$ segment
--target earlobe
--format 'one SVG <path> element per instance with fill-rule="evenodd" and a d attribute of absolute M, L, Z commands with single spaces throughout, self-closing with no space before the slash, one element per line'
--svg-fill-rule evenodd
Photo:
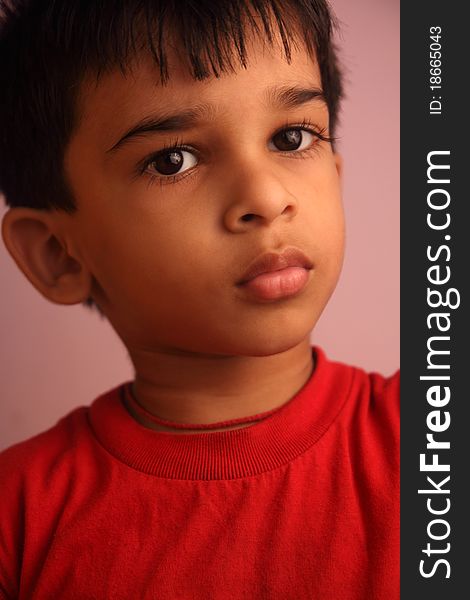
<path fill-rule="evenodd" d="M 10 209 L 5 215 L 2 222 L 2 236 L 5 244 L 14 261 L 27 278 L 40 293 L 52 302 L 63 304 L 74 304 L 82 302 L 90 296 L 91 282 L 90 275 L 81 263 L 67 253 L 66 245 L 55 230 L 53 213 L 24 207 L 16 207 Z"/>

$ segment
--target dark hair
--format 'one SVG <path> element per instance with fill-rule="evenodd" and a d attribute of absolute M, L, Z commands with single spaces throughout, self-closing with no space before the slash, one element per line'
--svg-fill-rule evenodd
<path fill-rule="evenodd" d="M 132 58 L 144 48 L 151 52 L 159 69 L 162 85 L 170 78 L 165 48 L 169 35 L 175 35 L 183 47 L 194 78 L 200 80 L 236 69 L 234 65 L 246 66 L 246 28 L 263 36 L 272 44 L 276 30 L 282 41 L 286 58 L 291 60 L 292 24 L 296 24 L 309 52 L 316 54 L 330 117 L 330 136 L 334 135 L 342 91 L 341 76 L 332 39 L 332 32 L 335 22 L 326 0 L 104 0 L 0 0 L 0 188 L 9 206 L 26 206 L 44 210 L 58 209 L 73 214 L 77 208 L 63 169 L 64 152 L 78 121 L 77 101 L 82 80 L 88 73 L 97 77 L 116 67 L 125 72 Z M 85 304 L 93 306 L 91 298 Z"/>

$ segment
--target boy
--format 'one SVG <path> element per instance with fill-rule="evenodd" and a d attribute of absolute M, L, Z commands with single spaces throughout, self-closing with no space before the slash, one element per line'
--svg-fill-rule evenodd
<path fill-rule="evenodd" d="M 340 160 L 332 144 L 342 86 L 331 38 L 331 19 L 324 0 L 233 2 L 92 2 L 31 0 L 7 5 L 0 45 L 2 112 L 0 151 L 0 185 L 10 206 L 2 227 L 4 242 L 20 268 L 43 295 L 55 303 L 95 305 L 110 321 L 132 357 L 136 377 L 72 412 L 50 430 L 0 455 L 0 593 L 6 598 L 167 598 L 398 599 L 398 381 L 332 362 L 319 349 L 310 347 L 309 337 L 336 284 L 342 265 L 344 234 L 340 189 Z"/>

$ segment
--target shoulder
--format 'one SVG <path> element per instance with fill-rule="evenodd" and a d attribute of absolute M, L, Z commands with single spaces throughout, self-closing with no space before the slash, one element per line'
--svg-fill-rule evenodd
<path fill-rule="evenodd" d="M 15 444 L 0 453 L 0 480 L 10 491 L 14 485 L 21 486 L 27 485 L 29 492 L 34 486 L 49 485 L 56 482 L 67 474 L 71 475 L 79 469 L 86 469 L 90 461 L 103 450 L 95 435 L 90 416 L 95 406 L 100 406 L 105 420 L 119 400 L 119 385 L 101 394 L 88 406 L 82 406 L 75 409 L 63 417 L 51 428 L 22 442 Z M 3 501 L 0 497 L 0 506 Z"/>
<path fill-rule="evenodd" d="M 56 423 L 48 428 L 24 440 L 14 444 L 0 452 L 0 457 L 8 456 L 10 454 L 15 454 L 19 455 L 27 454 L 33 450 L 51 447 L 65 443 L 71 434 L 81 429 L 86 422 L 89 406 L 80 406 L 73 409 L 68 413 L 58 419 Z"/>
<path fill-rule="evenodd" d="M 105 420 L 115 408 L 115 404 L 119 401 L 119 391 L 123 383 L 97 396 L 90 405 L 77 407 L 59 420 L 56 424 L 47 430 L 26 440 L 16 444 L 0 452 L 0 478 L 1 482 L 12 479 L 25 478 L 34 479 L 45 475 L 49 476 L 52 471 L 57 470 L 57 466 L 77 459 L 81 460 L 88 450 L 95 451 L 99 443 L 94 434 L 90 416 L 95 406 L 99 406 Z"/>
<path fill-rule="evenodd" d="M 377 428 L 384 430 L 388 430 L 397 434 L 399 429 L 400 407 L 400 370 L 396 371 L 392 376 L 384 376 L 375 372 L 368 373 L 362 370 L 357 369 L 357 386 L 355 392 L 358 403 L 358 410 L 362 411 L 362 414 L 368 416 L 369 421 L 373 422 Z"/>
<path fill-rule="evenodd" d="M 34 555 L 41 556 L 55 527 L 58 517 L 75 497 L 82 495 L 93 485 L 94 478 L 102 477 L 104 463 L 107 467 L 108 455 L 96 437 L 91 422 L 90 413 L 95 405 L 104 399 L 110 401 L 104 404 L 112 409 L 114 400 L 118 399 L 119 386 L 97 397 L 91 405 L 77 408 L 65 416 L 47 431 L 12 446 L 0 453 L 0 483 L 2 491 L 0 495 L 0 599 L 3 593 L 10 597 L 16 597 L 22 571 L 25 567 L 23 554 L 26 548 L 33 549 Z"/>
<path fill-rule="evenodd" d="M 359 406 L 362 410 L 378 420 L 385 419 L 393 419 L 395 425 L 399 419 L 400 403 L 400 372 L 398 369 L 393 375 L 385 376 L 376 372 L 367 372 L 362 369 L 354 368 L 355 378 L 355 384 L 352 390 L 352 394 L 358 402 Z"/>
<path fill-rule="evenodd" d="M 367 499 L 369 509 L 374 508 L 377 519 L 381 519 L 380 514 L 386 509 L 390 518 L 398 519 L 398 512 L 400 477 L 400 371 L 388 377 L 375 372 L 368 372 L 362 368 L 331 362 L 330 367 L 332 380 L 342 380 L 345 394 L 342 407 L 330 431 L 338 448 L 342 446 L 342 457 L 350 472 L 358 497 Z"/>
<path fill-rule="evenodd" d="M 51 489 L 64 470 L 63 465 L 68 463 L 86 422 L 86 408 L 78 408 L 63 418 L 54 426 L 48 430 L 25 441 L 15 444 L 0 453 L 0 479 L 2 492 L 0 496 L 0 599 L 3 593 L 8 597 L 16 597 L 20 579 L 20 553 L 25 544 L 27 523 L 31 523 L 34 527 L 40 527 L 44 514 L 43 509 L 53 498 L 54 493 Z"/>
<path fill-rule="evenodd" d="M 29 504 L 51 501 L 51 489 L 55 492 L 54 497 L 65 496 L 70 492 L 70 485 L 79 486 L 84 476 L 88 474 L 108 456 L 102 445 L 96 436 L 92 422 L 91 415 L 95 407 L 99 406 L 103 420 L 107 424 L 109 415 L 115 410 L 120 398 L 119 392 L 121 384 L 101 394 L 88 406 L 78 407 L 59 420 L 53 427 L 25 441 L 15 444 L 0 453 L 0 480 L 2 487 L 0 498 L 0 528 L 5 525 L 4 510 L 8 501 L 16 511 L 21 506 L 25 508 Z"/>
<path fill-rule="evenodd" d="M 336 427 L 343 431 L 348 440 L 348 444 L 351 454 L 362 461 L 367 460 L 368 464 L 378 461 L 391 470 L 398 471 L 399 453 L 400 411 L 400 370 L 389 376 L 385 376 L 376 372 L 370 372 L 358 367 L 327 360 L 328 377 L 342 394 L 343 398 L 342 408 L 336 420 Z"/>
<path fill-rule="evenodd" d="M 64 417 L 55 425 L 46 431 L 10 447 L 0 453 L 0 479 L 3 493 L 1 503 L 16 490 L 24 489 L 27 481 L 44 478 L 59 458 L 65 456 L 75 444 L 77 437 L 86 419 L 86 408 L 82 407 L 76 409 Z"/>
<path fill-rule="evenodd" d="M 341 382 L 341 386 L 346 395 L 346 407 L 350 413 L 358 418 L 373 418 L 379 420 L 384 419 L 391 419 L 395 422 L 399 419 L 400 401 L 400 371 L 398 370 L 391 375 L 386 376 L 376 372 L 369 372 L 362 368 L 338 362 L 327 360 L 322 352 L 329 373 L 329 377 L 332 381 Z"/>

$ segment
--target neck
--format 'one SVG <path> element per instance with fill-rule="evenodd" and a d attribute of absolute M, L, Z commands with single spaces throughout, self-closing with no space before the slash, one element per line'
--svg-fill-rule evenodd
<path fill-rule="evenodd" d="M 130 347 L 129 352 L 135 368 L 135 379 L 132 389 L 136 401 L 148 412 L 163 420 L 176 423 L 209 424 L 244 418 L 273 410 L 283 405 L 301 389 L 311 375 L 313 364 L 310 341 L 307 337 L 299 345 L 274 355 L 260 357 L 216 355 L 207 355 L 176 351 L 146 351 Z M 128 405 L 129 412 L 143 425 L 158 430 L 182 433 L 200 433 L 204 431 L 188 429 L 181 430 L 153 422 Z M 256 420 L 248 423 L 219 428 L 210 431 L 235 429 L 252 425 Z"/>

